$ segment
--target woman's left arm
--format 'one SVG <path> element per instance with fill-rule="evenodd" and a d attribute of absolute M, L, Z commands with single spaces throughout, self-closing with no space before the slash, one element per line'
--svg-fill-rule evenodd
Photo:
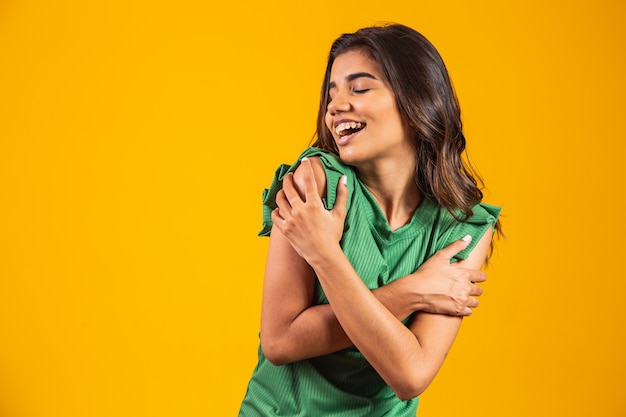
<path fill-rule="evenodd" d="M 421 312 L 417 312 L 409 327 L 413 333 L 420 347 L 416 354 L 417 358 L 413 363 L 411 372 L 413 373 L 412 380 L 417 382 L 414 388 L 418 394 L 423 392 L 434 379 L 442 365 L 454 341 L 462 323 L 462 317 Z M 489 250 L 492 238 L 492 228 L 489 228 L 480 239 L 465 260 L 451 264 L 455 267 L 480 270 L 484 264 Z"/>
<path fill-rule="evenodd" d="M 291 176 L 285 178 L 282 191 L 277 198 L 278 208 L 273 215 L 274 223 L 288 239 L 294 248 L 313 268 L 340 324 L 349 338 L 397 395 L 400 399 L 411 399 L 422 393 L 434 378 L 454 340 L 461 324 L 461 318 L 420 313 L 408 328 L 399 320 L 376 298 L 359 277 L 341 249 L 337 235 L 337 221 L 345 207 L 337 207 L 330 211 L 324 208 L 316 191 L 314 175 L 303 175 L 300 186 L 302 196 L 297 190 Z M 458 267 L 480 269 L 485 259 L 491 239 L 491 234 L 488 230 L 466 260 L 458 263 Z"/>

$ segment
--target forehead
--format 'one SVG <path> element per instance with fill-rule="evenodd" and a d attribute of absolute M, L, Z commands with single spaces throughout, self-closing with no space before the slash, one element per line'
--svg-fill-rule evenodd
<path fill-rule="evenodd" d="M 347 78 L 352 74 L 361 73 L 365 72 L 373 75 L 380 80 L 383 80 L 382 72 L 378 63 L 367 53 L 361 50 L 351 50 L 338 55 L 334 61 L 331 69 L 330 80 L 336 83 L 342 81 Z"/>

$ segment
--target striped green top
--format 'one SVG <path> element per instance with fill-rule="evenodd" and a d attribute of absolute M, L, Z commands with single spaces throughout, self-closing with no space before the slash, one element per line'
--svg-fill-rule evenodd
<path fill-rule="evenodd" d="M 281 189 L 284 176 L 297 168 L 302 157 L 320 156 L 327 178 L 327 195 L 323 202 L 328 210 L 334 206 L 338 181 L 342 175 L 347 175 L 349 192 L 347 207 L 348 211 L 341 243 L 344 252 L 361 278 L 370 289 L 374 289 L 413 272 L 438 250 L 468 234 L 474 237 L 469 247 L 457 255 L 457 259 L 464 259 L 488 228 L 496 222 L 500 208 L 481 203 L 473 208 L 474 214 L 465 222 L 458 222 L 449 212 L 428 199 L 424 199 L 409 223 L 396 230 L 391 230 L 384 214 L 373 196 L 359 180 L 352 168 L 343 164 L 337 156 L 315 148 L 307 148 L 292 166 L 282 164 L 277 170 L 272 185 L 263 192 L 263 229 L 259 232 L 259 236 L 269 236 L 272 226 L 271 211 L 276 208 L 275 195 Z M 332 417 L 398 417 L 415 416 L 419 398 L 406 401 L 399 400 L 358 350 L 352 347 L 330 354 L 281 366 L 272 365 L 264 356 L 259 345 L 257 362 L 238 415 L 249 417 L 291 416 Z M 321 286 L 317 282 L 314 300 L 315 304 L 328 303 Z"/>

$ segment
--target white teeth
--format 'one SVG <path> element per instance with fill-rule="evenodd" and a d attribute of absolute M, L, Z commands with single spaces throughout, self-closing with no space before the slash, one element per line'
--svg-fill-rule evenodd
<path fill-rule="evenodd" d="M 335 128 L 335 132 L 339 135 L 341 135 L 345 130 L 352 129 L 359 129 L 363 127 L 363 124 L 359 122 L 345 122 L 340 124 Z"/>

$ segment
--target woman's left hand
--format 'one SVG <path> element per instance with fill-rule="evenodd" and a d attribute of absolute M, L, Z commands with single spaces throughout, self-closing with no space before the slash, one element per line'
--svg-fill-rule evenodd
<path fill-rule="evenodd" d="M 283 179 L 283 189 L 277 193 L 276 200 L 278 207 L 272 213 L 272 222 L 287 238 L 296 252 L 310 264 L 316 260 L 324 257 L 323 252 L 329 250 L 334 250 L 341 239 L 346 215 L 346 206 L 348 193 L 345 176 L 341 177 L 337 189 L 337 196 L 335 204 L 332 210 L 327 210 L 322 203 L 320 188 L 316 179 L 311 159 L 303 159 L 295 177 L 290 173 Z"/>

